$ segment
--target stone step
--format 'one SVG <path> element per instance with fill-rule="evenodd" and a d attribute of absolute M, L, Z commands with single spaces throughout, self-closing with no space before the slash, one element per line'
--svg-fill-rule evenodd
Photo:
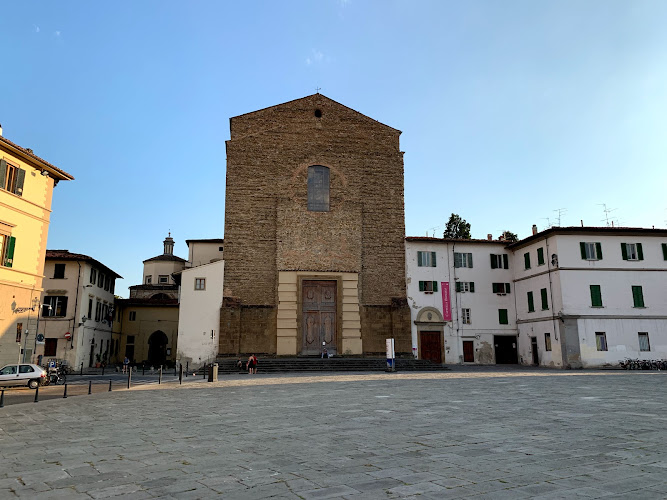
<path fill-rule="evenodd" d="M 303 357 L 297 358 L 259 358 L 258 371 L 265 373 L 298 372 L 331 372 L 385 371 L 387 366 L 386 359 L 378 358 L 359 358 L 335 357 L 327 359 Z M 423 360 L 400 358 L 396 360 L 396 371 L 445 371 L 449 369 L 443 365 L 436 364 Z M 237 368 L 237 358 L 223 358 L 217 360 L 220 374 L 227 373 L 236 373 L 244 371 Z M 242 359 L 244 365 L 246 360 Z"/>

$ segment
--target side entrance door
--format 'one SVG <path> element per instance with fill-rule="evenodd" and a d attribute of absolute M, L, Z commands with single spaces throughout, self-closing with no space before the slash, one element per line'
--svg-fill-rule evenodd
<path fill-rule="evenodd" d="M 535 337 L 531 337 L 531 343 L 532 357 L 533 363 L 535 366 L 539 366 L 539 355 L 538 351 L 537 338 Z"/>
<path fill-rule="evenodd" d="M 422 331 L 420 334 L 421 358 L 438 364 L 442 363 L 442 352 L 441 333 L 436 331 Z"/>
<path fill-rule="evenodd" d="M 463 361 L 466 362 L 474 362 L 474 341 L 463 341 Z"/>
<path fill-rule="evenodd" d="M 496 364 L 517 364 L 518 362 L 517 346 L 516 341 L 516 336 L 499 336 L 497 334 L 494 338 Z"/>
<path fill-rule="evenodd" d="M 305 355 L 320 355 L 325 347 L 329 355 L 336 354 L 336 281 L 303 280 L 302 285 L 302 348 L 301 353 Z"/>

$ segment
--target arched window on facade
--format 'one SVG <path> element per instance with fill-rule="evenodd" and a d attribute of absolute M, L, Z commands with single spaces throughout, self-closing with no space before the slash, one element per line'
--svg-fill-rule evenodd
<path fill-rule="evenodd" d="M 321 165 L 308 166 L 308 210 L 325 212 L 329 211 L 329 191 L 330 175 L 329 168 Z"/>

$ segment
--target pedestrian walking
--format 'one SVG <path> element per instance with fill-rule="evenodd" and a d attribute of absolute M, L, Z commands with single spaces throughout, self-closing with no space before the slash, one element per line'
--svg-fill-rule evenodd
<path fill-rule="evenodd" d="M 257 372 L 257 365 L 258 361 L 256 356 L 253 353 L 248 359 L 248 364 L 247 362 L 248 370 L 249 374 L 256 374 Z"/>
<path fill-rule="evenodd" d="M 123 369 L 122 373 L 124 374 L 126 373 L 130 362 L 128 357 L 126 355 L 123 361 Z"/>

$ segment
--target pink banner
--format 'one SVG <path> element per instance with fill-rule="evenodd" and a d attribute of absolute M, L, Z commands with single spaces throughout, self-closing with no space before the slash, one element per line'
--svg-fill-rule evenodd
<path fill-rule="evenodd" d="M 452 319 L 450 297 L 450 287 L 449 282 L 441 282 L 441 286 L 443 307 L 443 317 L 444 321 L 451 321 Z"/>

